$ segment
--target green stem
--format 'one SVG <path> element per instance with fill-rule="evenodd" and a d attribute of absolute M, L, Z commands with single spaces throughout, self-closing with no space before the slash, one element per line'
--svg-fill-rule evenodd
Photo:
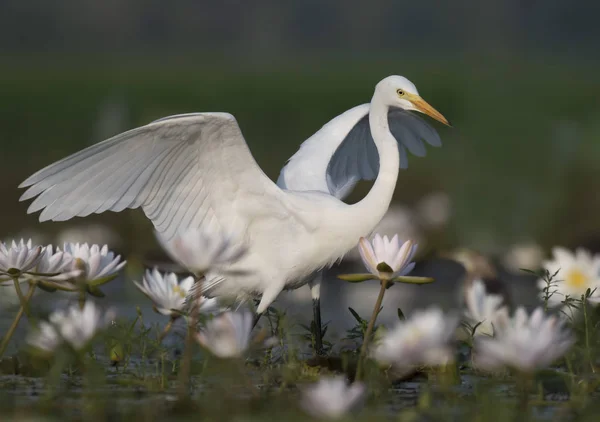
<path fill-rule="evenodd" d="M 518 373 L 517 385 L 518 383 L 518 404 L 516 410 L 515 421 L 526 421 L 528 417 L 529 394 L 532 378 L 531 374 L 524 372 Z"/>
<path fill-rule="evenodd" d="M 584 315 L 585 333 L 586 355 L 588 361 L 592 371 L 594 374 L 596 371 L 592 361 L 591 354 L 589 332 L 588 319 L 587 300 L 582 296 L 582 304 Z"/>
<path fill-rule="evenodd" d="M 161 390 L 164 391 L 166 387 L 166 383 L 165 364 L 165 357 L 166 353 L 164 351 L 160 356 L 161 362 L 160 366 L 161 370 Z"/>
<path fill-rule="evenodd" d="M 191 375 L 191 368 L 193 352 L 195 331 L 197 327 L 198 315 L 199 308 L 198 304 L 198 300 L 201 290 L 201 286 L 199 285 L 204 280 L 204 276 L 197 277 L 196 284 L 198 284 L 194 289 L 194 296 L 192 297 L 190 314 L 188 320 L 187 332 L 184 351 L 178 379 L 179 383 L 178 390 L 179 399 L 184 401 L 188 395 Z"/>
<path fill-rule="evenodd" d="M 190 376 L 194 341 L 193 336 L 194 327 L 196 324 L 195 316 L 190 315 L 188 322 L 188 326 L 185 343 L 184 354 L 182 358 L 182 362 L 180 367 L 179 380 L 179 396 L 180 400 L 184 400 L 189 392 Z"/>
<path fill-rule="evenodd" d="M 0 358 L 2 357 L 22 317 L 25 309 L 25 306 L 22 304 L 19 310 L 16 315 L 14 320 L 5 336 L 4 337 L 0 346 Z M 30 284 L 30 286 L 26 296 L 24 299 L 24 303 L 26 306 L 33 295 L 37 284 Z"/>
<path fill-rule="evenodd" d="M 363 342 L 360 353 L 359 358 L 355 379 L 357 381 L 361 381 L 365 357 L 367 352 L 368 346 L 370 339 L 383 299 L 385 293 L 388 280 L 381 280 L 381 288 L 376 302 L 374 307 L 373 312 L 365 333 Z"/>
<path fill-rule="evenodd" d="M 13 281 L 17 295 L 19 299 L 20 304 L 28 318 L 30 318 L 31 317 L 28 305 L 20 287 L 20 284 L 18 276 L 11 276 L 11 277 Z"/>
<path fill-rule="evenodd" d="M 568 372 L 570 375 L 569 382 L 570 380 L 569 388 L 569 392 L 572 398 L 575 394 L 575 390 L 576 386 L 575 375 L 573 367 L 572 362 L 568 355 L 566 356 L 565 357 L 565 363 L 567 367 Z"/>
<path fill-rule="evenodd" d="M 86 300 L 86 295 L 85 290 L 81 289 L 79 292 L 79 306 L 81 310 L 83 310 L 85 306 Z"/>
<path fill-rule="evenodd" d="M 42 402 L 48 407 L 53 407 L 55 403 L 55 399 L 58 395 L 61 385 L 61 378 L 63 371 L 67 365 L 71 356 L 63 350 L 60 350 L 55 356 L 54 362 L 48 373 L 45 396 Z"/>
<path fill-rule="evenodd" d="M 161 343 L 166 336 L 170 331 L 176 319 L 176 317 L 171 317 L 171 318 L 161 333 L 158 338 L 158 343 Z"/>
<path fill-rule="evenodd" d="M 239 376 L 244 380 L 246 384 L 248 389 L 255 398 L 259 396 L 259 391 L 254 383 L 251 378 L 245 370 L 245 362 L 244 358 L 238 358 L 237 361 L 237 368 L 239 372 Z"/>

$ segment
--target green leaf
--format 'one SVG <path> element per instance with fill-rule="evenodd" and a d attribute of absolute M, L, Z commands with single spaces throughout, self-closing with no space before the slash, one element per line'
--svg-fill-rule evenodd
<path fill-rule="evenodd" d="M 176 317 L 183 317 L 187 316 L 187 313 L 181 310 L 175 309 L 170 309 L 170 310 L 172 314 L 171 318 Z"/>
<path fill-rule="evenodd" d="M 364 321 L 353 308 L 350 307 L 348 308 L 351 313 L 355 319 L 356 319 L 359 324 L 362 324 Z"/>
<path fill-rule="evenodd" d="M 378 271 L 386 273 L 392 273 L 394 272 L 392 268 L 386 263 L 385 262 L 381 262 L 376 267 Z"/>
<path fill-rule="evenodd" d="M 87 292 L 92 296 L 101 298 L 105 297 L 105 295 L 98 287 L 90 285 L 87 285 Z"/>
<path fill-rule="evenodd" d="M 392 279 L 391 280 L 391 281 L 396 282 L 414 284 L 425 284 L 430 283 L 436 281 L 432 278 L 426 277 L 419 277 L 403 276 L 399 276 Z"/>
<path fill-rule="evenodd" d="M 54 287 L 49 285 L 49 284 L 42 282 L 44 281 L 39 281 L 37 285 L 39 288 L 47 292 L 53 293 L 53 292 L 57 291 L 57 288 Z"/>
<path fill-rule="evenodd" d="M 401 309 L 399 308 L 397 308 L 397 313 L 399 320 L 404 321 L 406 318 Z"/>
<path fill-rule="evenodd" d="M 35 277 L 54 277 L 59 275 L 62 274 L 58 272 L 52 273 L 41 273 L 30 271 L 23 273 Z"/>
<path fill-rule="evenodd" d="M 476 331 L 479 326 L 484 322 L 482 321 L 478 322 L 474 327 L 473 325 L 471 333 L 471 338 L 474 338 L 475 336 Z"/>
<path fill-rule="evenodd" d="M 123 360 L 124 354 L 123 347 L 121 343 L 117 341 L 115 341 L 112 346 L 110 350 L 110 359 L 113 363 L 117 363 Z"/>
<path fill-rule="evenodd" d="M 119 274 L 113 274 L 113 275 L 101 278 L 88 282 L 88 286 L 97 287 L 107 283 L 115 279 L 118 275 Z"/>
<path fill-rule="evenodd" d="M 346 274 L 338 275 L 337 277 L 342 280 L 354 283 L 357 283 L 375 279 L 375 275 L 368 273 L 362 273 L 358 274 Z"/>
<path fill-rule="evenodd" d="M 523 268 L 519 268 L 519 270 L 536 276 L 543 279 L 544 273 L 543 271 L 537 271 L 529 269 Z"/>
<path fill-rule="evenodd" d="M 51 282 L 46 280 L 38 280 L 37 282 L 40 287 L 44 290 L 48 291 L 52 291 L 59 290 L 64 291 L 73 292 L 77 290 L 72 285 L 60 283 Z M 47 289 L 55 289 L 53 290 L 45 290 Z M 45 289 L 41 286 L 43 285 L 46 289 Z"/>

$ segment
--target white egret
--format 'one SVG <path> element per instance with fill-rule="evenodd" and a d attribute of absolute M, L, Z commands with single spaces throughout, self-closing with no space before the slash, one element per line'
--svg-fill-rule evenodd
<path fill-rule="evenodd" d="M 360 180 L 374 180 L 378 175 L 380 162 L 379 151 L 374 141 L 377 132 L 372 132 L 370 122 L 372 105 L 383 117 L 387 111 L 387 125 L 382 132 L 389 132 L 397 140 L 400 157 L 400 168 L 406 169 L 408 165 L 408 151 L 421 158 L 427 154 L 423 141 L 434 147 L 441 147 L 441 140 L 435 129 L 411 111 L 424 113 L 449 126 L 449 123 L 441 114 L 432 108 L 419 97 L 416 87 L 406 78 L 399 76 L 392 76 L 383 80 L 380 84 L 389 79 L 393 79 L 392 85 L 397 85 L 396 92 L 398 99 L 385 107 L 377 104 L 375 94 L 371 103 L 359 105 L 334 118 L 303 143 L 299 149 L 281 170 L 277 183 L 281 188 L 296 191 L 318 191 L 335 197 L 341 200 L 345 199 Z M 317 350 L 321 349 L 320 285 L 323 278 L 323 271 L 318 271 L 308 280 L 313 302 L 313 317 L 317 330 L 315 344 Z"/>
<path fill-rule="evenodd" d="M 420 97 L 415 86 L 403 76 L 389 76 L 377 84 L 371 103 L 356 107 L 334 119 L 303 144 L 284 169 L 278 186 L 264 174 L 252 156 L 234 117 L 226 113 L 196 113 L 170 116 L 121 134 L 80 151 L 37 172 L 19 186 L 28 188 L 20 200 L 35 198 L 27 213 L 41 211 L 39 221 L 62 221 L 78 216 L 140 207 L 162 235 L 168 238 L 183 230 L 202 226 L 227 230 L 233 226 L 249 250 L 238 262 L 206 277 L 222 281 L 209 284 L 207 295 L 232 297 L 242 300 L 260 295 L 257 313 L 263 313 L 283 289 L 296 288 L 308 282 L 316 272 L 331 265 L 356 245 L 360 237 L 368 235 L 385 214 L 391 201 L 400 167 L 406 166 L 406 148 L 417 156 L 425 153 L 421 137 L 434 145 L 439 145 L 439 138 L 433 129 L 408 111 L 413 110 L 425 113 L 448 126 L 448 121 Z M 370 191 L 360 202 L 350 205 L 341 201 L 359 179 L 376 179 Z"/>

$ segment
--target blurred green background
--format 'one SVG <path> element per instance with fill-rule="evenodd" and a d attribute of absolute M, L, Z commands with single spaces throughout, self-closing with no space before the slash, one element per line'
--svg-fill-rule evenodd
<path fill-rule="evenodd" d="M 62 0 L 5 0 L 0 3 L 0 135 L 3 178 L 0 188 L 2 203 L 0 238 L 36 231 L 55 233 L 73 223 L 38 223 L 36 215 L 26 215 L 27 204 L 20 203 L 18 184 L 33 172 L 92 143 L 166 115 L 194 111 L 228 111 L 235 115 L 259 164 L 273 180 L 300 144 L 330 119 L 356 105 L 369 101 L 375 84 L 389 74 L 403 74 L 416 84 L 422 96 L 452 121 L 454 128 L 448 129 L 434 123 L 444 142 L 443 149 L 430 149 L 427 158 L 411 157 L 409 169 L 400 173 L 395 200 L 409 205 L 430 192 L 445 191 L 451 199 L 452 211 L 443 246 L 462 245 L 493 253 L 517 242 L 533 240 L 544 245 L 600 245 L 600 196 L 596 192 L 600 178 L 600 48 L 599 3 L 591 1 L 518 1 L 475 2 L 462 0 L 444 3 L 431 1 L 290 1 L 224 2 L 137 0 L 128 1 Z M 126 239 L 126 248 L 137 248 L 153 237 L 149 224 L 138 210 L 121 215 L 102 215 L 85 220 L 110 224 Z M 354 199 L 361 197 L 369 184 L 357 188 Z"/>

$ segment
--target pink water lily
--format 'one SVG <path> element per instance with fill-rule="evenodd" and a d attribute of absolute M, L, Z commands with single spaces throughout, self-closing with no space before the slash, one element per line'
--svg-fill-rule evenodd
<path fill-rule="evenodd" d="M 391 240 L 386 236 L 376 234 L 371 243 L 363 236 L 359 242 L 359 250 L 363 263 L 368 271 L 379 278 L 390 278 L 407 275 L 413 270 L 415 263 L 411 262 L 416 252 L 418 245 L 409 240 L 401 243 L 397 234 Z M 387 268 L 381 268 L 381 264 L 386 264 Z"/>

